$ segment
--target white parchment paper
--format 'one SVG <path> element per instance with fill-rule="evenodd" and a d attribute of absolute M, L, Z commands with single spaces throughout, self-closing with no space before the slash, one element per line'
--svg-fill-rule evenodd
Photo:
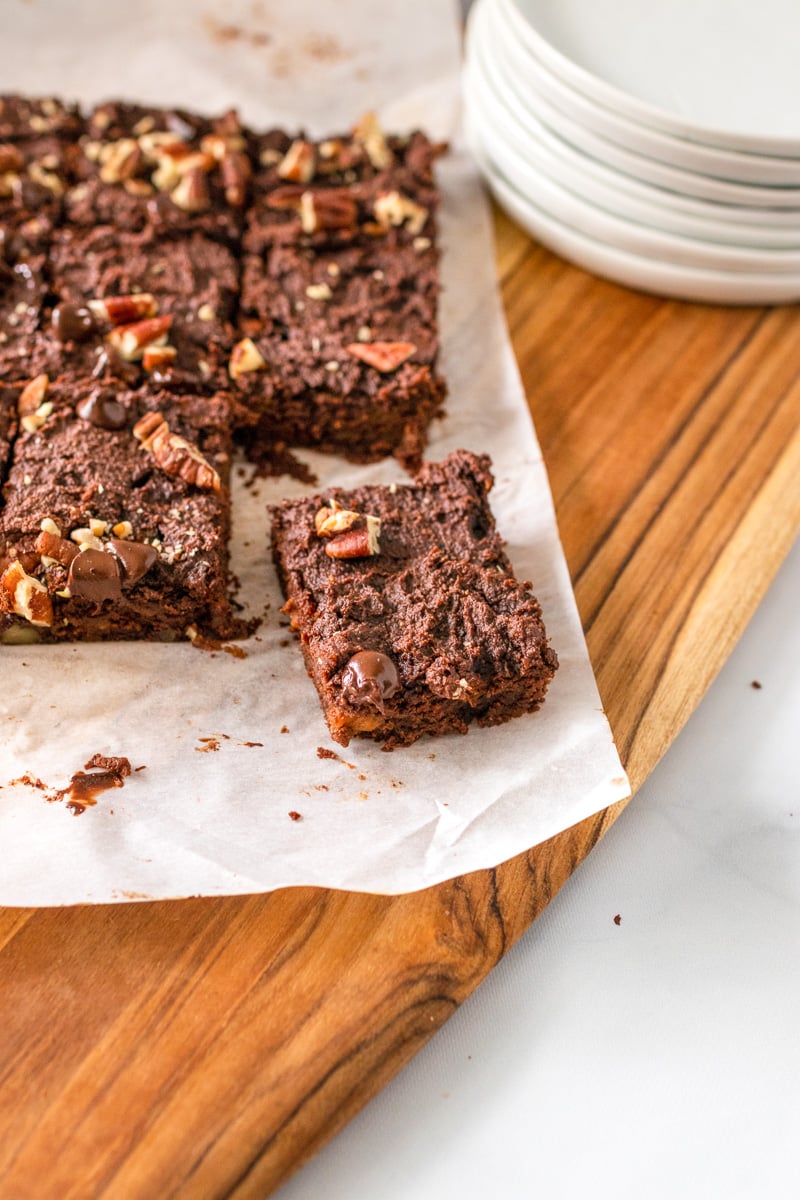
<path fill-rule="evenodd" d="M 415 890 L 471 870 L 494 866 L 630 793 L 594 683 L 555 522 L 548 482 L 505 329 L 496 284 L 489 215 L 476 170 L 457 139 L 459 37 L 456 7 L 419 0 L 389 6 L 357 0 L 328 5 L 301 0 L 285 5 L 229 0 L 219 5 L 141 0 L 131 8 L 91 0 L 68 4 L 32 0 L 3 6 L 4 88 L 57 93 L 89 102 L 117 96 L 215 110 L 234 104 L 251 123 L 304 126 L 316 134 L 348 127 L 365 108 L 377 108 L 387 128 L 425 127 L 433 136 L 456 138 L 441 168 L 443 249 L 442 364 L 450 389 L 447 417 L 433 427 L 428 457 L 436 460 L 457 446 L 491 453 L 497 481 L 491 501 L 519 578 L 531 578 L 561 665 L 541 712 L 497 728 L 424 741 L 391 755 L 364 741 L 342 750 L 331 742 L 298 649 L 280 622 L 280 595 L 268 555 L 267 503 L 302 493 L 302 486 L 286 478 L 234 490 L 234 561 L 249 612 L 267 614 L 244 659 L 182 645 L 122 644 L 0 647 L 0 904 L 54 905 L 257 892 L 293 884 L 389 893 Z M 57 789 L 94 753 L 127 756 L 139 771 L 78 818 L 34 788 L 9 783 L 28 772 Z M 361 468 L 323 455 L 306 454 L 322 486 L 404 479 L 394 461 Z M 338 758 L 319 759 L 318 746 L 337 750 Z"/>

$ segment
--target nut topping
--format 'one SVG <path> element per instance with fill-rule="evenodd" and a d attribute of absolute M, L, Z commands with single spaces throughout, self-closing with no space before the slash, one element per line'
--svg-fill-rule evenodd
<path fill-rule="evenodd" d="M 282 178 L 301 183 L 308 183 L 314 177 L 316 162 L 316 157 L 313 145 L 301 139 L 296 139 L 290 146 L 277 168 L 277 174 Z"/>
<path fill-rule="evenodd" d="M 221 487 L 220 476 L 201 454 L 198 448 L 176 434 L 170 432 L 167 422 L 159 412 L 145 414 L 133 428 L 134 437 L 142 442 L 142 449 L 150 452 L 158 466 L 167 474 L 176 476 L 201 489 L 219 491 Z"/>
<path fill-rule="evenodd" d="M 368 112 L 359 121 L 353 129 L 354 138 L 361 143 L 371 163 L 376 170 L 385 170 L 393 163 L 393 156 L 388 146 L 383 132 L 373 112 Z"/>
<path fill-rule="evenodd" d="M 147 318 L 130 324 L 116 326 L 108 335 L 107 340 L 120 357 L 127 362 L 137 361 L 142 358 L 146 347 L 154 345 L 164 345 L 173 320 L 171 313 L 160 316 Z"/>
<path fill-rule="evenodd" d="M 267 364 L 254 342 L 249 338 L 243 338 L 233 348 L 229 363 L 229 373 L 232 379 L 237 379 L 240 375 L 265 369 Z"/>
<path fill-rule="evenodd" d="M 0 176 L 9 173 L 20 174 L 25 168 L 25 161 L 22 155 L 14 145 L 5 143 L 0 146 Z"/>
<path fill-rule="evenodd" d="M 415 237 L 421 233 L 428 219 L 428 210 L 414 201 L 409 197 L 398 191 L 393 191 L 381 194 L 375 201 L 374 206 L 375 217 L 379 224 L 385 228 L 401 226 L 405 224 L 410 234 Z"/>
<path fill-rule="evenodd" d="M 137 140 L 130 138 L 123 138 L 116 141 L 103 144 L 99 152 L 100 170 L 100 179 L 106 183 L 118 183 L 130 178 L 135 174 L 142 161 L 142 151 Z"/>
<path fill-rule="evenodd" d="M 246 155 L 240 151 L 230 151 L 224 155 L 221 161 L 221 170 L 222 180 L 226 201 L 233 207 L 241 207 L 245 204 L 247 192 L 247 184 L 251 175 L 250 161 Z"/>
<path fill-rule="evenodd" d="M 181 209 L 188 212 L 197 212 L 206 211 L 210 206 L 210 195 L 205 170 L 195 166 L 182 175 L 179 183 L 170 193 L 171 200 Z"/>
<path fill-rule="evenodd" d="M 49 627 L 53 624 L 53 607 L 46 586 L 26 572 L 19 561 L 15 560 L 5 569 L 0 577 L 0 608 L 19 616 L 36 626 Z"/>
<path fill-rule="evenodd" d="M 303 232 L 310 234 L 320 230 L 354 229 L 357 219 L 357 206 L 353 194 L 343 189 L 314 190 L 303 191 L 300 201 L 300 215 Z"/>
<path fill-rule="evenodd" d="M 380 518 L 368 515 L 363 518 L 364 524 L 355 524 L 332 538 L 325 544 L 325 551 L 328 556 L 335 559 L 347 559 L 376 556 L 380 554 L 379 538 L 381 525 Z"/>
<path fill-rule="evenodd" d="M 67 568 L 80 551 L 74 543 L 50 531 L 42 530 L 37 537 L 34 548 L 41 556 L 46 565 L 48 560 L 59 564 Z"/>
<path fill-rule="evenodd" d="M 328 537 L 342 532 L 350 528 L 361 519 L 360 514 L 354 511 L 344 509 L 336 500 L 332 500 L 330 506 L 322 506 L 315 515 L 315 527 L 318 537 Z"/>
<path fill-rule="evenodd" d="M 94 317 L 115 326 L 130 324 L 156 315 L 158 307 L 155 297 L 149 293 L 134 293 L 129 295 L 115 296 L 89 300 L 86 305 Z"/>
<path fill-rule="evenodd" d="M 49 388 L 49 378 L 47 374 L 40 374 L 25 385 L 18 398 L 17 405 L 18 414 L 22 417 L 35 413 L 44 402 Z"/>
<path fill-rule="evenodd" d="M 417 349 L 415 344 L 408 342 L 358 342 L 347 345 L 346 349 L 349 354 L 385 374 L 394 371 L 415 353 Z"/>

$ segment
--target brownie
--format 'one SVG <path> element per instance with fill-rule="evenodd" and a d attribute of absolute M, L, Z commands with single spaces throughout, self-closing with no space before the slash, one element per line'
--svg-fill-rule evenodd
<path fill-rule="evenodd" d="M 0 382 L 0 487 L 5 480 L 11 454 L 11 449 L 16 432 L 17 424 L 17 411 L 18 389 Z"/>
<path fill-rule="evenodd" d="M 75 140 L 83 130 L 83 125 L 77 106 L 52 97 L 37 98 L 2 94 L 0 98 L 0 142 L 26 140 L 45 134 L 56 134 L 67 140 Z"/>
<path fill-rule="evenodd" d="M 136 231 L 151 228 L 162 233 L 199 231 L 234 244 L 240 236 L 252 169 L 247 147 L 248 140 L 234 112 L 212 119 L 138 105 L 108 104 L 97 107 L 87 118 L 88 135 L 82 139 L 75 166 L 78 182 L 67 190 L 64 202 L 67 220 L 80 226 L 112 225 L 121 230 Z"/>
<path fill-rule="evenodd" d="M 425 464 L 413 485 L 334 490 L 273 508 L 272 551 L 287 602 L 285 608 L 300 639 L 308 671 L 316 685 L 332 737 L 343 746 L 356 734 L 382 741 L 387 749 L 412 743 L 425 733 L 466 732 L 470 723 L 495 724 L 538 708 L 557 667 L 557 655 L 548 644 L 539 606 L 528 583 L 517 583 L 486 498 L 492 484 L 489 458 L 461 450 L 437 464 Z"/>
<path fill-rule="evenodd" d="M 170 239 L 147 233 L 122 233 L 104 225 L 92 230 L 68 227 L 54 233 L 49 262 L 50 283 L 55 309 L 51 323 L 63 362 L 82 372 L 92 371 L 99 347 L 107 344 L 112 324 L 102 316 L 78 339 L 61 334 L 84 333 L 68 320 L 64 330 L 60 319 L 75 310 L 97 309 L 97 302 L 142 294 L 153 296 L 153 309 L 159 316 L 170 315 L 173 319 L 168 333 L 169 345 L 176 350 L 175 358 L 156 369 L 159 384 L 211 392 L 229 384 L 228 366 L 235 335 L 231 323 L 236 313 L 239 285 L 238 263 L 229 247 L 197 232 Z"/>
<path fill-rule="evenodd" d="M 227 485 L 231 453 L 228 404 L 221 398 L 174 396 L 168 392 L 112 390 L 98 385 L 93 392 L 60 379 L 51 384 L 43 377 L 26 385 L 36 394 L 27 405 L 21 388 L 16 399 L 22 414 L 0 512 L 0 641 L 149 638 L 167 641 L 200 633 L 223 638 L 232 632 L 227 550 L 231 509 Z"/>
<path fill-rule="evenodd" d="M 438 197 L 431 171 L 439 149 L 418 132 L 407 138 L 385 138 L 372 120 L 354 135 L 313 143 L 276 134 L 265 135 L 245 229 L 240 321 L 253 368 L 236 372 L 236 385 L 250 411 L 259 417 L 255 441 L 281 437 L 289 443 L 340 453 L 356 461 L 370 461 L 393 453 L 410 470 L 419 467 L 430 421 L 442 410 L 445 387 L 437 373 L 439 266 L 436 232 Z"/>

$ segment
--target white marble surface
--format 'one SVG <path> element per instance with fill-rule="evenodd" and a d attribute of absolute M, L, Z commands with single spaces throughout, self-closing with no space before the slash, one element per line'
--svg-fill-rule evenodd
<path fill-rule="evenodd" d="M 463 1200 L 595 1197 L 629 1200 L 794 1200 L 800 1192 L 800 734 L 800 552 L 798 543 L 712 689 L 670 751 L 618 822 L 509 956 L 400 1076 L 332 1143 L 278 1193 L 279 1200 Z"/>

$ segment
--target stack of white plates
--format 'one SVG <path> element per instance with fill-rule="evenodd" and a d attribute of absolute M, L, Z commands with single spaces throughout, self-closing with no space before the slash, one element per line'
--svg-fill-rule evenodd
<path fill-rule="evenodd" d="M 464 88 L 469 141 L 500 204 L 542 243 L 587 269 L 633 287 L 685 299 L 733 303 L 776 303 L 800 300 L 800 3 L 796 0 L 676 0 L 659 6 L 636 0 L 477 0 L 469 16 Z"/>

